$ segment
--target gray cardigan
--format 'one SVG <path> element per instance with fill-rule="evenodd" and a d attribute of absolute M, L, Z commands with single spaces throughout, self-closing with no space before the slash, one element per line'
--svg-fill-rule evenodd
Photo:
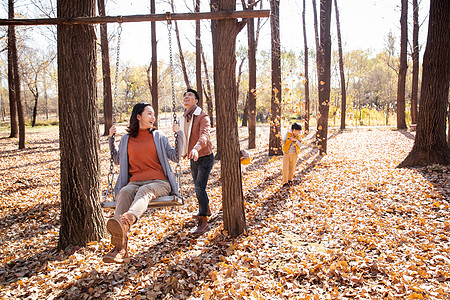
<path fill-rule="evenodd" d="M 171 146 L 167 138 L 164 133 L 158 130 L 153 130 L 152 132 L 156 148 L 157 154 L 163 170 L 171 186 L 171 194 L 178 195 L 178 184 L 174 172 L 173 172 L 168 160 L 169 159 L 175 162 L 179 162 L 183 148 L 184 136 L 181 130 L 177 132 L 177 150 Z M 128 184 L 130 176 L 129 175 L 128 150 L 129 132 L 122 136 L 118 149 L 116 146 L 114 137 L 109 137 L 109 144 L 111 155 L 115 164 L 119 164 L 120 168 L 119 175 L 116 182 L 115 189 L 115 194 L 116 196 L 123 187 Z M 178 158 L 176 154 L 178 151 Z"/>

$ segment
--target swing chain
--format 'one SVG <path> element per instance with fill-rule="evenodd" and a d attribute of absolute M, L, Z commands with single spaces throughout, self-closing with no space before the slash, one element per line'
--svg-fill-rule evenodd
<path fill-rule="evenodd" d="M 116 64 L 115 77 L 114 96 L 113 103 L 114 101 L 113 110 L 113 125 L 115 125 L 116 121 L 115 117 L 116 113 L 116 103 L 118 92 L 118 77 L 119 73 L 120 53 L 120 45 L 121 41 L 122 25 L 122 19 L 119 19 L 118 36 L 117 46 L 116 57 Z"/>
<path fill-rule="evenodd" d="M 170 12 L 166 12 L 168 31 L 169 55 L 170 61 L 170 67 L 172 98 L 172 104 L 173 120 L 176 125 L 178 123 L 177 119 L 176 108 L 175 92 L 174 81 L 174 69 L 173 62 L 172 39 L 172 22 Z M 178 160 L 175 170 L 177 180 L 179 197 L 181 197 L 184 205 L 184 198 L 182 197 L 181 182 L 181 167 L 179 162 L 180 156 L 179 158 L 178 139 L 178 134 L 176 131 L 174 135 L 175 137 L 175 144 L 176 156 Z"/>
<path fill-rule="evenodd" d="M 122 17 L 120 17 L 118 21 L 119 26 L 118 29 L 118 37 L 116 57 L 115 79 L 114 88 L 113 106 L 112 119 L 112 125 L 115 125 L 116 121 L 116 106 L 118 91 L 118 79 L 120 59 L 120 48 L 122 28 Z M 107 198 L 110 193 L 114 198 L 113 181 L 114 183 L 114 163 L 113 158 L 111 153 L 110 160 L 110 164 L 108 176 L 108 184 L 105 195 L 104 202 L 105 203 L 107 202 Z M 113 139 L 114 137 L 116 135 L 113 135 Z"/>

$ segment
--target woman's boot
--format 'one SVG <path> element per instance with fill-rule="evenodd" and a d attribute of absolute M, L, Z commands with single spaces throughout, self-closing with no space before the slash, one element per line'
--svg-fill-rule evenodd
<path fill-rule="evenodd" d="M 118 220 L 116 217 L 110 218 L 107 222 L 107 229 L 111 236 L 111 242 L 115 247 L 123 248 L 123 247 L 127 240 L 127 234 L 130 228 L 136 221 L 136 217 L 132 214 L 127 212 L 128 213 L 124 213 Z"/>
<path fill-rule="evenodd" d="M 108 263 L 126 263 L 130 262 L 130 259 L 128 255 L 127 243 L 127 239 L 122 247 L 115 247 L 103 257 L 103 262 Z"/>

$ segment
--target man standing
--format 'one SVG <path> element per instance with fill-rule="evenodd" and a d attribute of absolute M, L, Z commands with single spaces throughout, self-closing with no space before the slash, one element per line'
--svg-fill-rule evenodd
<path fill-rule="evenodd" d="M 198 214 L 194 216 L 198 221 L 198 228 L 192 233 L 195 235 L 202 235 L 208 228 L 207 217 L 211 215 L 209 204 L 209 199 L 206 190 L 207 182 L 214 163 L 214 156 L 212 150 L 212 145 L 210 137 L 210 129 L 211 125 L 210 118 L 197 104 L 199 100 L 199 95 L 194 89 L 188 89 L 183 96 L 183 104 L 185 108 L 184 114 L 180 121 L 180 126 L 185 135 L 185 140 L 183 152 L 183 157 L 187 156 L 190 160 L 191 173 L 195 184 L 195 190 L 199 208 Z"/>

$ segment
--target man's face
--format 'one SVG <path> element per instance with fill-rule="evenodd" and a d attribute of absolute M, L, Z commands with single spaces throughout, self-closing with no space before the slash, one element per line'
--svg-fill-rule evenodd
<path fill-rule="evenodd" d="M 184 105 L 186 109 L 190 109 L 192 107 L 197 104 L 198 100 L 195 98 L 195 94 L 191 92 L 186 92 L 183 97 L 183 105 Z"/>

